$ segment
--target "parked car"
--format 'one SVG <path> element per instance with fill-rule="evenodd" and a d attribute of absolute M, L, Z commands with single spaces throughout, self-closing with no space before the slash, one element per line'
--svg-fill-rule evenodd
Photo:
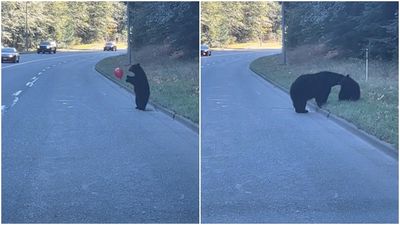
<path fill-rule="evenodd" d="M 201 56 L 211 56 L 211 51 L 207 45 L 201 45 Z"/>
<path fill-rule="evenodd" d="M 56 54 L 57 46 L 55 41 L 41 41 L 37 49 L 37 53 L 40 54 L 38 53 L 43 53 L 43 54 L 47 52 L 51 54 L 52 53 Z"/>
<path fill-rule="evenodd" d="M 105 51 L 117 51 L 117 47 L 115 42 L 107 42 L 105 45 L 104 49 L 102 50 Z"/>
<path fill-rule="evenodd" d="M 1 54 L 2 56 L 1 61 L 4 62 L 9 61 L 15 63 L 19 63 L 20 59 L 20 55 L 19 54 L 15 48 L 7 47 L 5 47 L 1 49 Z"/>

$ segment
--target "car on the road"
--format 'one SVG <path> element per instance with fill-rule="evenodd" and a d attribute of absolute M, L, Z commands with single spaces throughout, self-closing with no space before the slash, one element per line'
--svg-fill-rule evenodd
<path fill-rule="evenodd" d="M 104 47 L 103 51 L 117 51 L 117 47 L 115 42 L 106 42 L 105 46 Z"/>
<path fill-rule="evenodd" d="M 209 45 L 201 45 L 201 56 L 211 56 L 211 51 L 208 46 Z"/>
<path fill-rule="evenodd" d="M 19 63 L 20 59 L 20 56 L 18 52 L 15 48 L 9 47 L 5 47 L 1 49 L 1 61 L 4 62 L 8 61 L 11 62 L 15 63 Z"/>
<path fill-rule="evenodd" d="M 43 54 L 47 52 L 51 54 L 52 53 L 54 53 L 55 54 L 57 50 L 57 45 L 55 41 L 42 41 L 37 48 L 37 53 L 43 53 Z"/>

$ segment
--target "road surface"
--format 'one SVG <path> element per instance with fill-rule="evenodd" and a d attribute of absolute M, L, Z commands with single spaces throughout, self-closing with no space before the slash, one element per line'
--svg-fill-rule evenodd
<path fill-rule="evenodd" d="M 249 65 L 252 60 L 276 52 L 271 50 L 262 51 L 231 51 L 213 52 L 212 57 L 202 57 L 202 112 L 201 122 L 202 154 L 202 223 L 398 223 L 398 161 L 372 146 L 353 134 L 318 113 L 295 114 L 289 95 L 260 78 L 249 70 Z"/>
<path fill-rule="evenodd" d="M 93 66 L 103 58 L 124 52 L 97 52 L 57 52 L 57 54 L 34 54 L 22 55 L 20 64 L 2 63 L 2 223 L 9 223 L 196 223 L 198 219 L 198 135 L 191 130 L 162 113 L 153 110 L 146 112 L 136 110 L 133 96 L 96 72 Z"/>

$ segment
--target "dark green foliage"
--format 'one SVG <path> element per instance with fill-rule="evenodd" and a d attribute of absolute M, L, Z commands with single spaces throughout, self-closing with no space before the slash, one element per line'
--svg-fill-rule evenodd
<path fill-rule="evenodd" d="M 198 27 L 199 15 L 199 7 L 198 2 L 130 2 L 131 27 L 133 34 L 133 48 L 139 48 L 150 45 L 168 46 L 169 55 L 178 51 L 182 51 L 185 56 L 194 57 L 198 55 L 199 31 Z"/>
<path fill-rule="evenodd" d="M 27 18 L 28 48 L 34 48 L 42 40 L 49 39 L 57 41 L 59 46 L 64 47 L 74 44 L 89 43 L 101 40 L 109 40 L 124 39 L 126 35 L 126 6 L 120 2 L 33 2 L 7 1 L 2 3 L 2 7 L 1 11 L 2 15 L 2 44 L 16 47 L 21 50 L 25 47 L 25 19 L 27 14 Z"/>
<path fill-rule="evenodd" d="M 181 3 L 174 3 L 176 12 L 171 19 L 171 23 L 168 27 L 168 31 L 172 46 L 176 49 L 186 51 L 193 57 L 198 56 L 199 31 L 199 7 L 198 3 L 187 3 L 183 4 Z"/>
<path fill-rule="evenodd" d="M 361 56 L 365 48 L 369 47 L 371 57 L 385 59 L 397 58 L 398 26 L 398 2 L 285 2 L 286 9 L 287 29 L 287 45 L 292 48 L 306 44 L 324 44 L 332 50 L 336 51 L 342 56 Z"/>
<path fill-rule="evenodd" d="M 243 43 L 251 41 L 258 41 L 275 40 L 280 39 L 281 34 L 280 19 L 281 18 L 280 5 L 276 2 L 267 2 L 258 1 L 254 2 L 202 2 L 202 16 L 201 20 L 202 42 L 208 44 L 213 47 L 220 47 L 226 44 L 235 43 L 233 42 Z"/>

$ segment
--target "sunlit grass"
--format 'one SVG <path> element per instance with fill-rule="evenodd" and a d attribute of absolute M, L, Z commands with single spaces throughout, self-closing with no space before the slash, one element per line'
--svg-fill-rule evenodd
<path fill-rule="evenodd" d="M 147 75 L 149 82 L 151 94 L 150 97 L 151 101 L 155 102 L 197 123 L 199 122 L 199 107 L 198 66 L 198 59 L 186 60 L 179 60 L 166 56 L 162 57 L 157 57 L 153 58 L 149 57 L 145 57 L 141 58 L 140 63 Z M 127 55 L 119 55 L 101 60 L 96 66 L 97 69 L 104 72 L 111 79 L 117 82 L 121 85 L 132 89 L 131 85 L 125 82 L 126 77 L 129 73 L 133 77 L 133 73 L 128 72 Z M 114 76 L 113 72 L 116 67 L 122 68 L 124 72 L 122 79 L 118 79 Z M 141 51 L 136 54 L 146 54 L 146 51 Z"/>
<path fill-rule="evenodd" d="M 86 44 L 82 44 L 72 45 L 67 48 L 67 49 L 78 50 L 103 50 L 104 46 L 105 46 L 105 42 L 96 42 L 94 43 Z M 127 47 L 127 43 L 125 42 L 117 42 L 117 49 L 126 49 Z"/>
<path fill-rule="evenodd" d="M 270 41 L 268 42 L 262 42 L 264 43 L 256 42 L 238 43 L 229 44 L 225 46 L 222 48 L 213 48 L 217 50 L 220 49 L 225 49 L 223 48 L 230 49 L 279 49 L 282 47 L 282 43 L 279 41 Z"/>
<path fill-rule="evenodd" d="M 361 92 L 361 99 L 358 101 L 338 101 L 338 94 L 340 86 L 333 88 L 327 103 L 324 108 L 352 123 L 361 129 L 393 145 L 398 149 L 398 67 L 397 63 L 378 61 L 371 61 L 369 68 L 369 78 L 367 82 L 365 79 L 365 64 L 363 60 L 358 59 L 332 60 L 325 59 L 313 60 L 307 63 L 299 63 L 283 65 L 281 55 L 274 55 L 260 58 L 252 62 L 250 66 L 252 70 L 261 75 L 276 82 L 288 90 L 291 84 L 300 74 L 313 73 L 326 70 L 343 74 L 348 74 L 360 84 Z"/>

